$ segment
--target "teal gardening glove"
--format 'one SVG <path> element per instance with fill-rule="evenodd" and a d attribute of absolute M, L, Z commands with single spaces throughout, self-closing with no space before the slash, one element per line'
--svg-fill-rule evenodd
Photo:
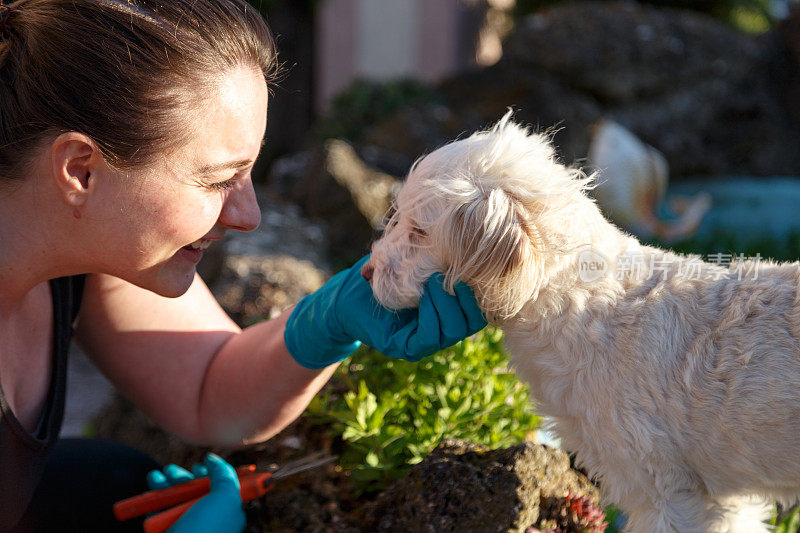
<path fill-rule="evenodd" d="M 367 255 L 352 267 L 337 274 L 317 291 L 305 297 L 297 304 L 287 323 L 284 338 L 289 352 L 300 365 L 312 369 L 322 368 L 346 358 L 363 342 L 389 357 L 415 361 L 452 345 L 487 326 L 471 289 L 460 281 L 454 288 L 455 295 L 449 294 L 443 287 L 443 276 L 437 272 L 427 281 L 418 308 L 395 311 L 386 309 L 375 300 L 370 284 L 361 276 L 361 267 L 369 260 Z"/>
<path fill-rule="evenodd" d="M 247 525 L 240 494 L 240 486 L 236 470 L 219 456 L 208 453 L 203 465 L 193 465 L 192 473 L 174 464 L 168 465 L 161 471 L 155 470 L 148 473 L 147 482 L 152 490 L 164 488 L 205 476 L 210 477 L 210 492 L 187 510 L 178 521 L 169 528 L 168 533 L 241 533 Z"/>

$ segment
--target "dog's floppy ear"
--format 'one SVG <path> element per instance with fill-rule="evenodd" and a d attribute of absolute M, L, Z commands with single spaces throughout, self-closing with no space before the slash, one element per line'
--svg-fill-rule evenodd
<path fill-rule="evenodd" d="M 451 284 L 460 279 L 472 287 L 489 322 L 496 323 L 517 314 L 526 303 L 536 296 L 540 282 L 538 276 L 542 271 L 541 238 L 528 217 L 530 207 L 501 188 L 496 188 L 456 207 L 440 221 L 441 227 L 434 234 L 442 241 L 436 244 L 443 254 L 443 263 L 447 282 Z"/>

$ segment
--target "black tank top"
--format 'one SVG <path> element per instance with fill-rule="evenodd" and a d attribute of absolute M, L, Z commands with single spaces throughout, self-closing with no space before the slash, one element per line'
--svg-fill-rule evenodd
<path fill-rule="evenodd" d="M 0 532 L 7 531 L 21 518 L 43 473 L 45 463 L 58 437 L 64 413 L 67 357 L 75 319 L 79 308 L 86 275 L 81 275 L 50 280 L 54 315 L 54 341 L 53 370 L 47 398 L 36 430 L 33 434 L 25 430 L 12 412 L 0 387 Z"/>

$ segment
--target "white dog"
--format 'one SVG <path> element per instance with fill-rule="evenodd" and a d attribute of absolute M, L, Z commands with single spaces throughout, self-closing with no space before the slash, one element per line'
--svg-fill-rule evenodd
<path fill-rule="evenodd" d="M 503 327 L 515 372 L 529 383 L 539 411 L 551 417 L 566 449 L 576 452 L 578 460 L 599 482 L 606 499 L 616 503 L 629 515 L 629 532 L 766 532 L 767 500 L 792 502 L 800 492 L 800 266 L 754 260 L 715 264 L 645 246 L 607 221 L 586 193 L 592 178 L 558 163 L 548 139 L 518 126 L 506 115 L 495 127 L 442 147 L 415 163 L 397 199 L 397 209 L 364 270 L 378 300 L 389 309 L 416 306 L 426 277 L 437 271 L 444 272 L 449 286 L 459 279 L 470 284 L 490 322 Z"/>

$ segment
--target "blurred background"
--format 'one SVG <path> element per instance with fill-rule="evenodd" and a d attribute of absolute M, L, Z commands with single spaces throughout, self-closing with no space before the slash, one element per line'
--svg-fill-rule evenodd
<path fill-rule="evenodd" d="M 551 135 L 562 161 L 597 173 L 596 199 L 607 216 L 642 239 L 686 253 L 744 255 L 797 261 L 800 253 L 800 4 L 794 0 L 541 1 L 537 0 L 251 0 L 266 17 L 276 38 L 283 75 L 270 100 L 266 145 L 254 173 L 262 214 L 261 228 L 247 234 L 233 234 L 207 251 L 199 270 L 224 308 L 242 326 L 277 315 L 364 254 L 379 231 L 393 196 L 414 160 L 447 142 L 492 125 L 511 107 L 516 120 Z M 375 531 L 382 516 L 391 531 L 484 529 L 486 522 L 463 520 L 474 507 L 513 521 L 506 529 L 525 531 L 519 510 L 536 506 L 540 517 L 578 504 L 563 501 L 563 494 L 586 494 L 596 502 L 596 490 L 579 473 L 547 492 L 539 484 L 523 505 L 518 480 L 491 486 L 466 480 L 476 469 L 453 458 L 474 452 L 474 446 L 506 447 L 530 440 L 549 441 L 529 403 L 526 387 L 506 372 L 500 332 L 491 331 L 416 365 L 394 362 L 365 349 L 343 364 L 335 379 L 298 421 L 268 443 L 237 456 L 220 450 L 231 461 L 281 460 L 317 450 L 333 451 L 342 458 L 339 464 L 272 493 L 250 511 L 249 531 Z M 191 463 L 205 452 L 163 432 L 129 404 L 76 352 L 72 359 L 64 435 L 97 435 L 135 444 L 163 462 Z M 542 471 L 542 480 L 569 469 L 569 459 L 536 455 L 545 467 L 517 466 L 537 453 L 526 447 L 492 457 L 478 472 Z M 463 465 L 457 498 L 449 478 L 427 478 L 424 468 L 405 484 L 377 496 L 414 464 L 431 462 L 442 472 L 443 465 Z M 781 532 L 797 531 L 800 513 L 775 509 Z M 459 438 L 469 444 L 451 444 L 428 456 L 441 440 Z M 425 514 L 439 505 L 458 507 L 459 513 Z M 575 525 L 551 531 L 601 531 Z M 606 520 L 617 526 L 615 511 L 610 508 Z M 486 501 L 487 489 L 500 496 Z"/>
<path fill-rule="evenodd" d="M 415 158 L 453 139 L 490 125 L 512 107 L 517 120 L 552 133 L 563 161 L 599 171 L 598 200 L 609 218 L 647 240 L 670 244 L 698 238 L 744 249 L 761 240 L 787 242 L 800 224 L 793 215 L 800 192 L 793 178 L 800 174 L 800 13 L 794 0 L 615 1 L 575 2 L 524 0 L 252 0 L 266 16 L 276 36 L 285 73 L 270 102 L 267 141 L 257 179 L 269 190 L 299 206 L 306 216 L 332 224 L 328 254 L 341 265 L 361 255 L 372 238 L 392 189 L 389 177 L 402 178 Z M 343 213 L 355 204 L 361 217 Z"/>

